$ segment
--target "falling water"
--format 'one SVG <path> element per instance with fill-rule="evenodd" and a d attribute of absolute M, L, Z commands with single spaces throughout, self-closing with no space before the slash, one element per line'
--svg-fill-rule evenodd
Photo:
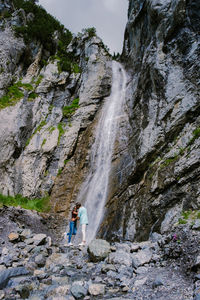
<path fill-rule="evenodd" d="M 77 201 L 84 203 L 84 205 L 87 209 L 89 221 L 89 225 L 87 229 L 87 242 L 89 242 L 95 237 L 104 214 L 104 207 L 107 199 L 109 179 L 109 175 L 111 167 L 111 163 L 114 144 L 118 128 L 118 123 L 123 112 L 123 102 L 125 98 L 126 78 L 126 74 L 122 66 L 118 62 L 113 62 L 112 65 L 113 80 L 112 84 L 111 95 L 106 100 L 102 109 L 99 121 L 96 130 L 95 141 L 91 150 L 90 166 L 90 171 L 79 193 Z"/>

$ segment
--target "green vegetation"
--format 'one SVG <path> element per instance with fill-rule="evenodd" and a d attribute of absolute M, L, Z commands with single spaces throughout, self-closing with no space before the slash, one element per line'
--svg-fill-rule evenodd
<path fill-rule="evenodd" d="M 59 123 L 57 126 L 57 127 L 59 131 L 58 142 L 58 146 L 60 144 L 60 140 L 62 135 L 64 134 L 65 130 L 63 128 L 63 123 Z"/>
<path fill-rule="evenodd" d="M 57 175 L 59 175 L 57 176 L 61 175 L 62 171 L 62 168 L 59 168 Z"/>
<path fill-rule="evenodd" d="M 33 134 L 38 133 L 36 132 L 41 132 L 39 131 L 43 128 L 42 127 L 46 125 L 46 120 L 42 120 L 38 127 L 36 128 Z"/>
<path fill-rule="evenodd" d="M 198 210 L 190 210 L 186 211 L 183 211 L 182 214 L 182 218 L 179 218 L 178 223 L 179 224 L 185 224 L 189 223 L 193 225 L 194 225 L 194 221 L 197 219 L 200 219 L 200 211 Z"/>
<path fill-rule="evenodd" d="M 20 81 L 17 82 L 9 87 L 7 90 L 7 94 L 1 97 L 0 100 L 0 109 L 4 108 L 8 106 L 15 105 L 20 99 L 24 97 L 24 90 L 31 91 L 33 90 L 33 86 L 32 85 L 27 83 L 23 83 Z"/>
<path fill-rule="evenodd" d="M 91 28 L 86 28 L 81 31 L 85 34 L 86 33 L 87 33 L 90 39 L 91 38 L 93 37 L 96 36 L 96 31 L 95 27 L 89 27 Z"/>
<path fill-rule="evenodd" d="M 47 140 L 48 139 L 44 139 L 42 143 L 42 146 L 45 145 L 45 144 Z"/>
<path fill-rule="evenodd" d="M 193 132 L 193 136 L 189 142 L 189 145 L 193 144 L 196 139 L 200 137 L 200 128 L 196 128 Z"/>
<path fill-rule="evenodd" d="M 69 159 L 65 159 L 67 160 L 64 160 L 64 165 L 66 165 L 69 161 Z"/>
<path fill-rule="evenodd" d="M 63 116 L 69 118 L 74 114 L 77 108 L 79 108 L 79 98 L 77 98 L 73 100 L 71 105 L 63 107 Z"/>
<path fill-rule="evenodd" d="M 187 221 L 183 219 L 179 218 L 178 223 L 179 224 L 187 224 Z"/>
<path fill-rule="evenodd" d="M 17 35 L 22 35 L 25 41 L 25 42 L 29 43 L 35 39 L 40 41 L 45 49 L 49 51 L 53 55 L 56 50 L 56 46 L 54 40 L 53 42 L 53 38 L 55 31 L 59 32 L 60 40 L 66 47 L 70 43 L 72 39 L 72 35 L 70 31 L 64 28 L 59 21 L 49 14 L 47 13 L 45 9 L 38 5 L 33 2 L 35 1 L 27 0 L 13 0 L 13 5 L 18 9 L 23 8 L 26 14 L 30 13 L 34 13 L 34 19 L 28 22 L 27 26 L 22 26 L 14 28 Z"/>
<path fill-rule="evenodd" d="M 46 50 L 49 52 L 53 60 L 56 59 L 58 60 L 58 68 L 59 72 L 66 71 L 70 73 L 72 72 L 79 73 L 78 61 L 73 52 L 67 52 L 67 48 L 72 40 L 72 33 L 67 29 L 55 18 L 46 12 L 44 8 L 36 4 L 31 0 L 13 0 L 14 6 L 19 9 L 19 8 L 23 8 L 26 14 L 30 13 L 34 13 L 34 19 L 28 22 L 26 26 L 15 26 L 14 29 L 17 36 L 22 36 L 27 44 L 31 43 L 34 40 L 40 41 L 43 46 L 43 53 L 40 64 L 41 64 L 41 67 L 47 65 L 47 58 L 44 54 Z M 89 35 L 94 34 L 94 30 L 90 28 Z M 56 38 L 57 41 L 55 41 L 55 36 Z"/>
<path fill-rule="evenodd" d="M 160 166 L 160 168 L 163 168 L 168 166 L 169 165 L 173 162 L 177 160 L 178 159 L 178 155 L 176 153 L 175 156 L 171 158 L 166 159 Z"/>
<path fill-rule="evenodd" d="M 42 127 L 46 125 L 46 119 L 42 121 L 41 122 L 37 128 L 36 128 L 34 132 L 31 136 L 26 142 L 25 146 L 27 147 L 29 145 L 30 141 L 34 135 L 35 134 L 38 132 L 41 132 L 39 131 L 43 128 Z"/>
<path fill-rule="evenodd" d="M 38 94 L 34 92 L 33 92 L 29 94 L 28 99 L 29 100 L 31 101 L 35 99 L 36 97 L 37 99 Z"/>
<path fill-rule="evenodd" d="M 52 133 L 55 129 L 55 127 L 51 126 L 53 127 L 49 127 L 48 129 L 49 133 Z"/>
<path fill-rule="evenodd" d="M 25 209 L 35 210 L 39 212 L 45 212 L 49 211 L 50 207 L 49 206 L 49 196 L 47 196 L 43 198 L 29 199 L 20 195 L 16 195 L 15 197 L 9 196 L 5 196 L 0 194 L 0 203 L 1 205 L 12 206 L 19 206 Z"/>

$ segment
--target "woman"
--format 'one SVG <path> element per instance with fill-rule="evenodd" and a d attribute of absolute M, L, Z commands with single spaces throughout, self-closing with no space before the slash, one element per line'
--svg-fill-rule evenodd
<path fill-rule="evenodd" d="M 68 237 L 68 242 L 67 246 L 72 246 L 73 244 L 71 242 L 72 235 L 76 235 L 77 229 L 77 221 L 78 211 L 76 206 L 75 205 L 72 211 L 71 220 L 69 226 L 69 233 L 67 233 Z"/>

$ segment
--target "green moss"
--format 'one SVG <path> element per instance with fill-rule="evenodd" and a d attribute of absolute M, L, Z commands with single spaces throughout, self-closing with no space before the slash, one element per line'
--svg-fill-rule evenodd
<path fill-rule="evenodd" d="M 44 139 L 42 143 L 42 148 L 44 146 L 47 140 L 48 139 Z"/>
<path fill-rule="evenodd" d="M 71 105 L 63 107 L 63 116 L 69 118 L 74 114 L 77 108 L 79 108 L 79 98 L 77 98 L 73 100 Z"/>
<path fill-rule="evenodd" d="M 188 146 L 189 145 L 192 145 L 196 139 L 200 137 L 200 128 L 196 128 L 193 132 L 193 136 L 189 142 Z"/>
<path fill-rule="evenodd" d="M 76 63 L 72 65 L 72 66 L 73 73 L 77 73 L 75 74 L 81 73 L 81 71 L 78 64 L 77 65 Z"/>
<path fill-rule="evenodd" d="M 31 136 L 26 142 L 25 146 L 26 148 L 29 144 L 31 140 L 35 133 L 36 135 L 37 132 L 41 132 L 39 131 L 43 128 L 42 127 L 46 125 L 46 119 L 42 121 L 41 122 L 37 128 L 36 128 L 34 132 Z"/>
<path fill-rule="evenodd" d="M 59 131 L 58 142 L 58 146 L 60 143 L 61 137 L 65 132 L 64 128 L 63 127 L 63 123 L 59 123 L 57 127 Z"/>
<path fill-rule="evenodd" d="M 38 94 L 34 92 L 33 92 L 29 94 L 28 99 L 29 100 L 33 100 L 38 97 Z"/>
<path fill-rule="evenodd" d="M 41 121 L 41 122 L 34 132 L 34 134 L 38 132 L 41 132 L 39 131 L 43 128 L 42 127 L 46 125 L 46 120 L 45 120 Z"/>
<path fill-rule="evenodd" d="M 8 106 L 15 105 L 20 99 L 24 97 L 24 90 L 31 91 L 33 90 L 33 86 L 32 85 L 27 83 L 23 83 L 20 81 L 17 82 L 9 87 L 7 90 L 7 94 L 0 98 L 0 109 Z"/>
<path fill-rule="evenodd" d="M 49 127 L 48 129 L 49 133 L 52 133 L 55 129 L 55 127 L 51 126 L 53 127 Z"/>
<path fill-rule="evenodd" d="M 175 156 L 171 158 L 166 159 L 160 166 L 161 169 L 166 167 L 178 159 L 178 155 L 176 153 Z"/>
<path fill-rule="evenodd" d="M 179 218 L 178 223 L 179 224 L 187 224 L 187 221 L 183 219 Z"/>
<path fill-rule="evenodd" d="M 69 161 L 69 159 L 67 159 L 65 160 L 64 161 L 65 166 Z"/>
<path fill-rule="evenodd" d="M 25 209 L 35 210 L 41 212 L 45 212 L 49 211 L 49 198 L 48 196 L 43 198 L 30 199 L 22 196 L 20 195 L 16 195 L 15 197 L 9 196 L 5 196 L 0 194 L 0 202 L 2 205 L 11 206 L 19 206 Z"/>
<path fill-rule="evenodd" d="M 48 113 L 51 113 L 53 109 L 54 106 L 53 105 L 49 105 L 48 111 L 50 112 Z"/>
<path fill-rule="evenodd" d="M 61 175 L 62 171 L 61 167 L 58 171 L 57 175 L 59 175 L 57 176 Z"/>
<path fill-rule="evenodd" d="M 39 75 L 39 76 L 34 83 L 35 83 L 36 86 L 38 86 L 41 82 L 44 76 L 43 75 Z"/>

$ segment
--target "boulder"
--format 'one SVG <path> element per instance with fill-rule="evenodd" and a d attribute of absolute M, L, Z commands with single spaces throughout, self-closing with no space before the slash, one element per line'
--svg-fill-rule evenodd
<path fill-rule="evenodd" d="M 105 291 L 105 285 L 103 284 L 91 284 L 89 287 L 89 291 L 90 295 L 94 296 L 103 295 L 104 295 Z"/>
<path fill-rule="evenodd" d="M 110 253 L 108 258 L 108 262 L 112 264 L 121 264 L 129 267 L 130 266 L 132 265 L 132 259 L 130 254 L 121 250 L 118 251 Z"/>
<path fill-rule="evenodd" d="M 75 283 L 76 284 L 73 284 L 70 290 L 72 294 L 75 298 L 76 299 L 80 299 L 85 298 L 83 297 L 87 295 L 87 289 L 84 287 L 80 285 Z"/>
<path fill-rule="evenodd" d="M 34 243 L 36 246 L 43 245 L 45 244 L 47 236 L 46 234 L 37 234 L 33 236 L 33 239 Z"/>
<path fill-rule="evenodd" d="M 109 254 L 111 250 L 110 249 L 110 245 L 107 241 L 100 239 L 95 239 L 90 243 L 88 247 L 88 251 L 90 258 L 90 259 L 92 262 L 96 262 L 104 260 Z"/>
<path fill-rule="evenodd" d="M 132 259 L 133 265 L 135 268 L 139 268 L 138 267 L 150 262 L 152 257 L 152 252 L 148 249 L 144 249 L 133 255 L 132 254 Z"/>

